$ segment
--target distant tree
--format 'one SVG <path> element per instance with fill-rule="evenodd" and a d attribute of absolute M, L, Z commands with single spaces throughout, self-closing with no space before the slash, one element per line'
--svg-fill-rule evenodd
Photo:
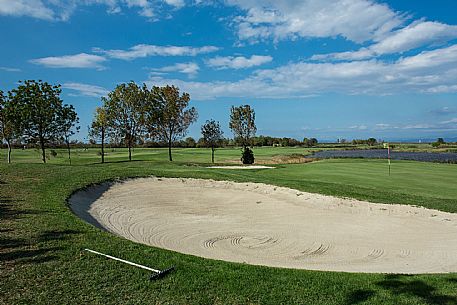
<path fill-rule="evenodd" d="M 70 106 L 63 106 L 63 102 L 60 98 L 61 89 L 59 85 L 52 85 L 46 82 L 31 80 L 26 80 L 17 87 L 9 92 L 9 98 L 15 105 L 15 113 L 16 119 L 23 136 L 30 142 L 38 143 L 41 147 L 43 163 L 46 163 L 46 158 L 45 145 L 51 141 L 57 140 L 62 134 L 63 126 L 64 122 L 69 122 L 61 117 L 66 115 L 63 109 Z"/>
<path fill-rule="evenodd" d="M 94 141 L 96 143 L 95 139 L 100 139 L 101 145 L 101 163 L 105 163 L 105 150 L 104 152 L 105 145 L 105 141 L 108 135 L 109 131 L 109 123 L 107 113 L 105 108 L 101 107 L 96 107 L 95 114 L 89 131 L 89 135 Z"/>
<path fill-rule="evenodd" d="M 377 144 L 377 140 L 374 138 L 368 138 L 367 140 L 367 144 L 370 146 L 375 146 L 373 145 Z"/>
<path fill-rule="evenodd" d="M 246 147 L 243 149 L 242 156 L 241 160 L 243 164 L 253 164 L 255 160 L 253 152 L 249 147 Z"/>
<path fill-rule="evenodd" d="M 437 141 L 436 141 L 432 143 L 431 142 L 432 147 L 436 147 L 434 148 L 441 146 L 439 145 L 445 144 L 445 142 L 443 138 L 438 138 Z"/>
<path fill-rule="evenodd" d="M 75 126 L 79 123 L 79 119 L 77 115 L 73 106 L 71 105 L 64 105 L 61 110 L 61 114 L 59 116 L 59 124 L 61 131 L 62 137 L 65 142 L 67 147 L 68 157 L 70 165 L 71 165 L 71 156 L 70 141 L 70 137 L 80 130 L 80 126 Z"/>
<path fill-rule="evenodd" d="M 3 91 L 0 91 L 0 145 L 3 139 L 6 142 L 8 151 L 7 156 L 7 162 L 11 164 L 12 142 L 18 135 L 17 124 L 15 124 L 17 118 L 14 112 L 14 105 L 10 103 L 10 102 L 6 96 L 4 96 Z"/>
<path fill-rule="evenodd" d="M 238 107 L 232 106 L 231 111 L 229 126 L 233 133 L 236 138 L 241 142 L 241 147 L 245 148 L 251 144 L 251 139 L 255 134 L 257 130 L 255 123 L 255 114 L 254 110 L 248 105 L 242 105 Z"/>
<path fill-rule="evenodd" d="M 221 129 L 219 122 L 218 122 L 214 120 L 207 120 L 206 123 L 201 126 L 201 131 L 203 138 L 205 144 L 209 147 L 211 147 L 211 153 L 212 151 L 211 158 L 213 164 L 214 162 L 214 155 L 215 149 L 220 143 L 223 139 L 223 132 Z"/>
<path fill-rule="evenodd" d="M 119 84 L 114 90 L 109 93 L 107 97 L 101 97 L 104 103 L 103 108 L 105 109 L 109 125 L 117 135 L 123 138 L 128 148 L 128 156 L 130 162 L 132 159 L 132 149 L 137 141 L 137 137 L 144 131 L 145 125 L 145 112 L 146 108 L 145 101 L 145 84 L 142 88 L 132 81 L 126 84 Z"/>
<path fill-rule="evenodd" d="M 195 139 L 191 137 L 188 137 L 184 139 L 184 144 L 186 148 L 195 148 L 197 143 L 196 143 Z"/>
<path fill-rule="evenodd" d="M 318 144 L 318 140 L 315 138 L 304 138 L 303 141 L 303 145 L 307 147 L 312 147 L 317 145 Z"/>
<path fill-rule="evenodd" d="M 180 94 L 178 87 L 168 85 L 163 87 L 153 87 L 148 93 L 148 99 L 147 116 L 148 128 L 152 135 L 160 141 L 166 142 L 168 146 L 169 156 L 169 161 L 172 161 L 172 149 L 173 143 L 186 135 L 189 127 L 193 123 L 197 120 L 198 116 L 197 110 L 193 107 L 188 108 L 190 100 L 190 95 L 187 93 Z"/>

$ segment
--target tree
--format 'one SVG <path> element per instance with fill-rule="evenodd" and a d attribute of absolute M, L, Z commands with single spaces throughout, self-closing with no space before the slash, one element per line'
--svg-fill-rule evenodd
<path fill-rule="evenodd" d="M 61 133 L 67 147 L 68 157 L 71 166 L 71 160 L 70 137 L 75 134 L 75 130 L 72 128 L 76 127 L 76 132 L 79 132 L 80 127 L 75 125 L 79 123 L 79 119 L 77 115 L 73 106 L 71 105 L 64 105 L 61 110 L 61 114 L 59 116 L 59 124 L 61 129 Z"/>
<path fill-rule="evenodd" d="M 378 141 L 374 138 L 368 138 L 367 140 L 367 144 L 370 146 L 374 146 L 377 142 Z"/>
<path fill-rule="evenodd" d="M 230 121 L 229 126 L 234 134 L 235 138 L 239 139 L 243 149 L 250 145 L 251 138 L 254 136 L 257 129 L 255 123 L 255 114 L 254 110 L 248 105 L 242 105 L 238 107 L 232 106 L 231 109 Z"/>
<path fill-rule="evenodd" d="M 89 132 L 89 136 L 94 139 L 99 138 L 101 142 L 101 163 L 105 163 L 105 151 L 104 153 L 105 140 L 108 134 L 109 126 L 108 118 L 107 113 L 105 108 L 101 107 L 97 107 L 95 113 Z"/>
<path fill-rule="evenodd" d="M 46 158 L 45 145 L 50 141 L 58 139 L 62 134 L 63 127 L 62 124 L 66 121 L 62 118 L 64 106 L 62 105 L 63 101 L 60 98 L 61 89 L 59 85 L 52 85 L 46 82 L 31 80 L 26 80 L 17 87 L 9 92 L 9 98 L 15 105 L 15 119 L 23 135 L 27 141 L 39 144 L 42 152 L 42 160 L 46 164 Z"/>
<path fill-rule="evenodd" d="M 103 97 L 104 107 L 110 127 L 124 139 L 128 148 L 129 160 L 130 162 L 132 159 L 132 149 L 136 142 L 139 135 L 143 132 L 145 125 L 145 97 L 144 92 L 145 84 L 142 88 L 132 81 L 126 84 L 120 84 L 112 91 L 108 93 L 108 97 Z"/>
<path fill-rule="evenodd" d="M 206 123 L 201 126 L 201 131 L 203 138 L 204 142 L 207 146 L 211 147 L 212 154 L 211 158 L 213 164 L 214 162 L 214 154 L 216 146 L 223 140 L 223 131 L 222 131 L 219 123 L 214 120 L 207 120 Z"/>
<path fill-rule="evenodd" d="M 316 138 L 312 138 L 308 139 L 309 138 L 304 138 L 303 141 L 303 145 L 307 147 L 312 147 L 317 145 L 318 144 L 318 140 Z"/>
<path fill-rule="evenodd" d="M 172 161 L 172 146 L 174 142 L 185 136 L 190 125 L 196 121 L 198 117 L 197 110 L 193 107 L 188 108 L 190 97 L 189 93 L 183 93 L 181 96 L 178 87 L 168 85 L 163 87 L 158 87 L 154 86 L 148 93 L 147 121 L 149 129 L 152 135 L 160 141 L 166 142 L 168 146 L 169 156 L 169 161 Z"/>
<path fill-rule="evenodd" d="M 194 148 L 196 147 L 196 143 L 195 139 L 191 137 L 187 137 L 184 141 L 183 146 L 187 148 Z"/>
<path fill-rule="evenodd" d="M 8 151 L 7 156 L 7 162 L 11 163 L 12 142 L 15 138 L 18 133 L 16 129 L 17 124 L 15 124 L 14 111 L 13 104 L 11 104 L 7 97 L 3 95 L 3 91 L 0 91 L 0 144 L 2 139 L 6 142 Z"/>

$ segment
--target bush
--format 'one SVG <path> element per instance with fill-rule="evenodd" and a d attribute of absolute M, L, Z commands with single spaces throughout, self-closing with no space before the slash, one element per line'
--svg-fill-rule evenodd
<path fill-rule="evenodd" d="M 250 148 L 246 147 L 243 151 L 241 160 L 243 164 L 253 164 L 255 159 L 254 156 L 253 152 Z"/>
<path fill-rule="evenodd" d="M 55 150 L 51 149 L 50 152 L 51 156 L 55 158 L 58 154 Z"/>

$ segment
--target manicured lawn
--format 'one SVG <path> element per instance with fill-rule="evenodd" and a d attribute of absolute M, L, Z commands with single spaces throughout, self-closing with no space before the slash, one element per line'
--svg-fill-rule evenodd
<path fill-rule="evenodd" d="M 414 162 L 393 162 L 392 175 L 388 176 L 385 160 L 330 160 L 304 164 L 277 165 L 275 169 L 268 170 L 232 171 L 206 168 L 211 151 L 202 149 L 180 149 L 174 151 L 175 163 L 168 162 L 166 149 L 135 149 L 134 162 L 118 162 L 126 160 L 125 150 L 117 149 L 108 155 L 108 164 L 98 164 L 97 150 L 74 150 L 72 167 L 68 165 L 63 150 L 59 150 L 56 158 L 51 157 L 48 165 L 39 164 L 39 153 L 32 150 L 14 151 L 12 166 L 0 162 L 0 304 L 416 304 L 457 304 L 457 274 L 408 276 L 404 275 L 361 274 L 306 271 L 261 267 L 203 259 L 134 243 L 94 228 L 73 215 L 66 205 L 65 199 L 76 189 L 109 179 L 151 175 L 173 177 L 194 177 L 227 180 L 260 182 L 291 187 L 306 191 L 365 199 L 378 202 L 415 204 L 457 213 L 457 165 Z M 160 269 L 175 264 L 176 271 L 160 281 L 149 283 L 148 272 L 85 253 L 83 248 L 90 248 Z M 257 158 L 268 158 L 275 155 L 305 154 L 307 150 L 299 148 L 263 148 L 254 150 Z M 216 161 L 223 162 L 239 159 L 239 149 L 221 149 L 216 152 Z M 0 151 L 3 161 L 5 152 Z"/>

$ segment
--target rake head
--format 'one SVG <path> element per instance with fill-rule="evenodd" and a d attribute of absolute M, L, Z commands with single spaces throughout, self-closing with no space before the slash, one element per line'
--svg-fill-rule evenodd
<path fill-rule="evenodd" d="M 173 270 L 174 270 L 174 266 L 171 267 L 166 269 L 165 269 L 155 273 L 151 274 L 150 279 L 151 281 L 159 279 L 165 276 Z"/>

